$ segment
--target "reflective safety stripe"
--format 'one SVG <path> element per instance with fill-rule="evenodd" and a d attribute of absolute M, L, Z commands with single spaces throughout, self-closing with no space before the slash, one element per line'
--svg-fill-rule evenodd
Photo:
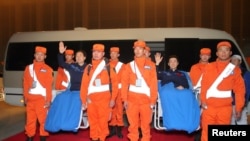
<path fill-rule="evenodd" d="M 107 85 L 95 86 L 91 85 L 88 90 L 89 90 L 88 93 L 89 94 L 96 92 L 102 92 L 109 91 L 109 84 L 105 84 Z"/>
<path fill-rule="evenodd" d="M 122 85 L 120 82 L 118 85 L 119 90 L 120 88 L 121 90 Z"/>
<path fill-rule="evenodd" d="M 146 87 L 140 86 L 142 87 L 138 87 L 134 85 L 130 85 L 129 87 L 129 91 L 137 93 L 146 94 L 144 95 L 150 96 L 150 90 Z"/>
<path fill-rule="evenodd" d="M 63 86 L 67 88 L 69 85 L 69 83 L 68 82 L 62 81 L 61 85 L 62 83 L 62 87 Z"/>
<path fill-rule="evenodd" d="M 121 67 L 123 64 L 122 62 L 118 62 L 115 68 L 116 72 L 118 73 L 120 71 Z"/>
<path fill-rule="evenodd" d="M 62 83 L 61 83 L 64 87 L 68 87 L 70 82 L 70 76 L 69 72 L 65 69 L 64 70 L 64 74 L 66 75 L 67 79 L 67 81 L 62 81 Z"/>
<path fill-rule="evenodd" d="M 42 86 L 38 80 L 35 71 L 34 73 L 33 64 L 32 64 L 28 66 L 30 67 L 29 68 L 30 74 L 33 79 L 33 81 L 37 82 L 36 83 L 36 87 L 34 88 L 30 88 L 29 90 L 29 94 L 37 95 L 41 95 L 45 97 L 46 95 L 46 88 L 42 87 Z"/>
<path fill-rule="evenodd" d="M 193 88 L 197 93 L 200 93 L 201 83 L 202 78 L 203 74 L 202 74 L 199 79 L 197 83 Z"/>
<path fill-rule="evenodd" d="M 209 97 L 224 98 L 228 98 L 232 96 L 232 95 L 231 91 L 219 91 L 219 90 L 215 88 L 216 89 L 212 89 L 210 88 L 207 92 L 207 100 Z"/>
<path fill-rule="evenodd" d="M 93 83 L 96 78 L 97 75 L 104 69 L 105 65 L 106 64 L 104 60 L 101 61 L 101 62 L 97 67 L 93 74 L 89 83 L 88 90 L 88 95 L 92 93 L 99 92 L 109 91 L 110 87 L 109 89 L 109 84 L 98 86 L 94 86 Z"/>
<path fill-rule="evenodd" d="M 231 63 L 229 63 L 223 71 L 217 78 L 212 85 L 207 91 L 206 98 L 208 99 L 210 97 L 223 98 L 227 98 L 231 97 L 231 90 L 227 91 L 221 91 L 217 89 L 217 87 L 221 82 L 224 78 L 228 77 L 233 71 L 233 70 L 235 67 L 236 66 Z"/>
<path fill-rule="evenodd" d="M 123 64 L 122 62 L 118 62 L 115 68 L 117 74 L 119 72 Z M 121 89 L 122 85 L 120 82 L 118 85 L 118 89 Z"/>
<path fill-rule="evenodd" d="M 131 63 L 130 61 L 130 66 L 134 74 L 135 72 L 137 77 L 137 78 L 142 80 L 141 82 L 141 86 L 139 87 L 136 86 L 131 84 L 129 86 L 129 91 L 133 92 L 138 93 L 144 94 L 150 97 L 150 89 L 147 84 L 143 77 L 142 76 L 139 69 L 134 61 L 132 61 Z M 134 70 L 136 69 L 137 71 Z"/>

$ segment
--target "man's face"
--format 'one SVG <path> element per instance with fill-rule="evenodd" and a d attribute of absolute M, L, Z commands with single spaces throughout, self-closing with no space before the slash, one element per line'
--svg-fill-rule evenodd
<path fill-rule="evenodd" d="M 147 50 L 143 51 L 145 52 L 145 56 L 148 57 L 150 57 L 151 53 L 151 52 Z"/>
<path fill-rule="evenodd" d="M 84 63 L 84 62 L 86 58 L 86 56 L 84 56 L 84 54 L 80 51 L 79 50 L 76 54 L 76 62 L 79 63 Z"/>
<path fill-rule="evenodd" d="M 112 51 L 110 53 L 110 58 L 113 60 L 119 59 L 118 58 L 120 54 L 118 52 Z"/>
<path fill-rule="evenodd" d="M 102 51 L 97 51 L 95 49 L 92 53 L 92 57 L 94 60 L 98 60 L 102 59 L 105 53 Z"/>
<path fill-rule="evenodd" d="M 225 46 L 222 46 L 218 48 L 216 54 L 219 60 L 224 61 L 228 60 L 228 58 L 229 60 L 232 53 L 230 48 Z"/>
<path fill-rule="evenodd" d="M 231 63 L 237 66 L 240 66 L 241 62 L 238 58 L 231 58 Z"/>
<path fill-rule="evenodd" d="M 44 62 L 45 58 L 46 58 L 46 54 L 45 54 L 41 52 L 36 52 L 34 55 L 35 60 L 38 62 Z"/>
<path fill-rule="evenodd" d="M 144 52 L 145 54 L 144 49 L 143 47 L 134 47 L 134 51 L 135 57 L 140 57 L 144 56 Z"/>
<path fill-rule="evenodd" d="M 205 54 L 201 54 L 200 57 L 201 62 L 208 62 L 211 57 L 211 55 Z"/>
<path fill-rule="evenodd" d="M 69 62 L 73 60 L 74 56 L 73 54 L 66 54 L 65 56 L 66 62 Z"/>
<path fill-rule="evenodd" d="M 168 64 L 171 70 L 172 69 L 177 69 L 177 67 L 179 63 L 177 59 L 178 58 L 170 58 L 168 62 Z"/>

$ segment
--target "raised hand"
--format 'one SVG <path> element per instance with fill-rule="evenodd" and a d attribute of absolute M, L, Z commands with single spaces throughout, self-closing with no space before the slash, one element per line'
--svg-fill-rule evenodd
<path fill-rule="evenodd" d="M 59 51 L 62 55 L 64 53 L 67 47 L 63 45 L 65 44 L 61 41 L 59 43 Z"/>
<path fill-rule="evenodd" d="M 161 55 L 161 53 L 157 52 L 155 55 L 156 66 L 157 65 L 159 65 L 163 58 Z"/>

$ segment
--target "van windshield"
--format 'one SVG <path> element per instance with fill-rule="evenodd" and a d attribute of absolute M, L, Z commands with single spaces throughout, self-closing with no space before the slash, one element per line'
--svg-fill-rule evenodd
<path fill-rule="evenodd" d="M 214 61 L 216 58 L 215 50 L 216 52 L 216 44 L 222 40 L 214 39 L 182 38 L 183 39 L 177 38 L 167 38 L 163 41 L 155 42 L 146 42 L 151 49 L 151 57 L 154 62 L 154 54 L 157 52 L 161 52 L 164 58 L 163 63 L 160 64 L 160 68 L 164 70 L 168 69 L 167 60 L 169 55 L 178 55 L 180 63 L 178 69 L 186 71 L 190 70 L 191 66 L 199 61 L 199 52 L 201 48 L 206 47 L 210 48 L 212 51 L 212 55 L 210 61 Z M 45 61 L 48 65 L 52 67 L 55 72 L 58 67 L 57 57 L 58 51 L 58 40 L 53 42 L 31 42 L 13 43 L 9 43 L 7 50 L 7 54 L 5 64 L 5 71 L 23 71 L 25 68 L 25 66 L 32 63 L 34 58 L 34 50 L 37 45 L 47 47 L 47 57 Z M 135 40 L 110 40 L 108 41 L 64 41 L 64 43 L 67 48 L 72 49 L 76 52 L 78 50 L 85 50 L 87 54 L 86 62 L 90 64 L 92 53 L 92 45 L 96 43 L 103 43 L 105 46 L 105 57 L 109 58 L 109 47 L 116 46 L 120 47 L 120 61 L 127 63 L 133 59 L 134 55 L 132 46 Z M 241 54 L 235 45 L 231 42 L 233 45 L 232 50 L 233 54 Z M 242 68 L 247 66 L 243 63 L 242 63 Z"/>

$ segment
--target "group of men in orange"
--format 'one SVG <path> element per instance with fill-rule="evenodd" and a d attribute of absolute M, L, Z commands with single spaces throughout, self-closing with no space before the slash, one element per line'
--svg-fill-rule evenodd
<path fill-rule="evenodd" d="M 106 61 L 104 56 L 105 54 L 104 50 L 105 48 L 103 44 L 93 44 L 91 63 L 84 70 L 80 92 L 83 109 L 87 109 L 88 119 L 90 126 L 90 138 L 94 141 L 103 141 L 110 135 L 110 131 L 116 131 L 119 138 L 123 137 L 121 130 L 124 125 L 123 120 L 123 109 L 125 107 L 129 122 L 129 132 L 128 137 L 132 140 L 139 140 L 138 128 L 140 127 L 143 135 L 142 140 L 150 140 L 150 126 L 152 115 L 152 109 L 156 103 L 157 95 L 157 81 L 155 65 L 149 58 L 145 56 L 145 48 L 149 49 L 144 41 L 137 40 L 133 46 L 135 55 L 134 60 L 127 64 L 124 64 L 119 61 L 119 47 L 110 47 L 110 60 Z M 27 107 L 27 122 L 25 127 L 28 141 L 33 140 L 36 128 L 36 120 L 38 119 L 40 126 L 40 140 L 45 141 L 49 133 L 44 130 L 44 124 L 48 108 L 52 98 L 53 71 L 44 61 L 46 57 L 46 48 L 37 46 L 35 50 L 34 63 L 27 66 L 25 70 L 23 83 L 24 87 L 24 96 Z M 66 89 L 69 77 L 61 76 L 60 82 L 57 82 L 56 89 Z M 66 51 L 65 55 L 72 55 L 73 51 Z M 60 77 L 60 71 L 64 73 L 63 69 L 59 69 L 59 73 L 57 77 Z"/>
<path fill-rule="evenodd" d="M 150 124 L 152 120 L 153 109 L 156 103 L 158 90 L 157 85 L 157 77 L 155 64 L 146 54 L 149 49 L 144 41 L 140 40 L 134 42 L 133 46 L 134 52 L 134 60 L 126 64 L 119 61 L 119 47 L 110 47 L 110 59 L 107 61 L 104 56 L 105 45 L 101 44 L 94 44 L 92 50 L 92 59 L 90 64 L 84 69 L 80 91 L 80 95 L 83 109 L 87 109 L 88 119 L 90 127 L 90 138 L 94 141 L 102 141 L 116 133 L 119 138 L 123 137 L 121 130 L 124 125 L 123 120 L 123 109 L 125 108 L 129 124 L 127 137 L 132 141 L 138 141 L 139 137 L 138 128 L 141 128 L 142 136 L 141 141 L 149 141 L 151 137 L 150 130 Z M 232 53 L 231 48 L 231 44 L 226 41 L 218 43 L 216 54 L 218 58 L 215 62 L 208 63 L 212 51 L 208 48 L 201 49 L 200 62 L 192 67 L 190 72 L 190 76 L 195 87 L 200 87 L 200 99 L 203 111 L 201 117 L 202 137 L 202 141 L 207 141 L 208 131 L 208 124 L 230 124 L 232 109 L 231 96 L 229 91 L 234 90 L 236 98 L 236 111 L 238 119 L 244 103 L 245 86 L 238 67 L 230 65 L 230 57 Z M 49 66 L 44 63 L 46 56 L 46 47 L 36 46 L 33 64 L 27 66 L 24 73 L 23 81 L 24 91 L 24 95 L 27 111 L 27 122 L 25 128 L 29 141 L 33 140 L 36 128 L 36 119 L 40 124 L 40 131 L 41 141 L 45 141 L 49 133 L 44 130 L 44 123 L 46 118 L 46 114 L 52 98 L 53 71 Z M 62 78 L 58 85 L 59 90 L 59 84 L 65 84 L 70 78 Z M 72 51 L 66 51 L 65 54 L 73 55 Z M 226 71 L 231 73 L 223 73 Z M 63 88 L 67 87 L 66 84 Z"/>
<path fill-rule="evenodd" d="M 201 120 L 201 141 L 208 141 L 208 125 L 230 125 L 232 116 L 235 116 L 237 120 L 241 118 L 241 113 L 243 109 L 245 100 L 245 86 L 244 81 L 241 75 L 241 71 L 239 67 L 234 65 L 230 62 L 232 53 L 231 46 L 230 42 L 226 41 L 222 41 L 217 44 L 217 49 L 216 54 L 217 58 L 216 61 L 208 63 L 211 56 L 211 51 L 209 48 L 205 48 L 201 49 L 200 54 L 200 62 L 192 66 L 190 71 L 190 75 L 194 88 L 196 88 L 200 94 L 200 101 L 202 109 Z M 235 94 L 236 100 L 235 102 L 236 106 L 236 115 L 232 115 L 232 90 Z"/>

